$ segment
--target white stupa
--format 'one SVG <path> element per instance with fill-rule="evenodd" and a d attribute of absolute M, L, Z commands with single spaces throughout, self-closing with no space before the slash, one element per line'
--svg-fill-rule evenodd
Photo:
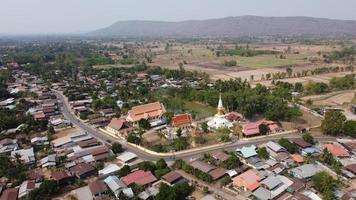
<path fill-rule="evenodd" d="M 217 110 L 217 114 L 215 114 L 214 118 L 208 121 L 207 124 L 211 129 L 228 128 L 232 128 L 233 126 L 233 125 L 230 121 L 225 118 L 225 109 L 224 109 L 221 97 L 221 95 L 220 93 L 219 100 Z"/>

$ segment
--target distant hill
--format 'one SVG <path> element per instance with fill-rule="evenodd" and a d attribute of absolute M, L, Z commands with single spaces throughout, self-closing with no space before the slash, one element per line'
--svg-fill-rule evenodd
<path fill-rule="evenodd" d="M 275 35 L 292 36 L 310 35 L 323 36 L 333 36 L 356 35 L 356 21 L 352 20 L 338 20 L 322 18 L 302 17 L 271 17 L 249 16 L 241 16 L 237 17 L 230 17 L 217 19 L 199 20 L 192 20 L 176 22 L 150 21 L 119 21 L 106 28 L 101 29 L 88 33 L 89 35 L 96 36 L 140 37 L 222 37 L 259 36 L 271 36 Z"/>

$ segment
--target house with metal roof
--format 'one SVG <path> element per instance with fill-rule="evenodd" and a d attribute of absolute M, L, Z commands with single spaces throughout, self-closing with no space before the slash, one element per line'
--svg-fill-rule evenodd
<path fill-rule="evenodd" d="M 109 188 L 115 195 L 117 197 L 121 191 L 127 187 L 118 177 L 114 176 L 110 176 L 105 179 L 104 180 L 105 183 Z"/>
<path fill-rule="evenodd" d="M 256 146 L 254 145 L 250 145 L 252 146 L 243 146 L 243 147 L 239 149 L 239 148 L 235 150 L 238 152 L 245 158 L 249 158 L 257 155 L 256 148 Z"/>
<path fill-rule="evenodd" d="M 306 164 L 292 169 L 288 171 L 294 176 L 294 177 L 302 179 L 308 179 L 310 178 L 317 173 L 323 170 L 322 169 L 322 168 L 316 164 Z"/>

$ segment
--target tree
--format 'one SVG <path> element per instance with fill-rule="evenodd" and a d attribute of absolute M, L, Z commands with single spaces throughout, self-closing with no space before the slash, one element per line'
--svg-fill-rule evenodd
<path fill-rule="evenodd" d="M 148 120 L 146 119 L 140 119 L 138 123 L 139 127 L 145 130 L 147 130 L 151 128 L 151 126 Z"/>
<path fill-rule="evenodd" d="M 234 154 L 231 154 L 229 158 L 226 160 L 220 163 L 220 167 L 228 169 L 233 169 L 238 167 L 242 165 L 242 163 L 238 157 Z"/>
<path fill-rule="evenodd" d="M 292 76 L 293 70 L 291 67 L 287 67 L 286 70 L 287 73 L 289 78 Z"/>
<path fill-rule="evenodd" d="M 314 144 L 314 137 L 311 135 L 307 133 L 305 135 L 304 133 L 302 137 L 303 139 L 303 140 L 311 144 Z"/>
<path fill-rule="evenodd" d="M 180 128 L 178 128 L 177 132 L 176 130 L 177 137 L 181 137 L 182 135 L 182 129 Z"/>
<path fill-rule="evenodd" d="M 336 198 L 333 192 L 337 185 L 337 181 L 333 179 L 333 177 L 326 172 L 324 171 L 317 173 L 313 176 L 312 175 L 312 179 L 311 179 L 315 187 L 315 189 L 322 193 L 323 197 L 323 199 L 327 200 L 331 200 L 336 199 Z"/>
<path fill-rule="evenodd" d="M 332 135 L 335 136 L 340 134 L 341 133 L 343 129 L 343 125 L 346 119 L 346 118 L 341 112 L 337 111 L 330 111 L 326 113 L 325 116 L 324 121 L 323 119 L 321 127 L 324 134 Z"/>
<path fill-rule="evenodd" d="M 157 168 L 155 164 L 151 161 L 145 161 L 143 162 L 142 162 L 138 164 L 138 168 L 141 170 L 154 172 Z"/>
<path fill-rule="evenodd" d="M 296 144 L 292 143 L 288 140 L 288 139 L 283 138 L 279 139 L 278 144 L 285 148 L 285 150 L 286 148 L 288 152 L 294 154 L 292 153 L 296 153 L 297 149 L 297 148 Z"/>
<path fill-rule="evenodd" d="M 231 178 L 229 177 L 231 176 L 226 176 L 222 178 L 221 181 L 220 180 L 222 186 L 225 186 L 232 182 Z"/>
<path fill-rule="evenodd" d="M 159 169 L 163 169 L 167 167 L 167 165 L 166 161 L 162 158 L 160 159 L 156 162 L 156 167 Z"/>
<path fill-rule="evenodd" d="M 50 199 L 51 195 L 56 194 L 59 190 L 59 186 L 56 180 L 45 180 L 41 183 L 40 187 L 33 190 L 29 193 L 29 195 L 28 199 L 31 200 L 46 199 Z"/>
<path fill-rule="evenodd" d="M 49 141 L 51 141 L 53 137 L 54 133 L 55 135 L 55 131 L 53 127 L 54 126 L 49 126 L 47 130 L 47 136 Z"/>
<path fill-rule="evenodd" d="M 354 138 L 356 137 L 356 121 L 349 120 L 345 122 L 343 126 L 343 133 Z"/>
<path fill-rule="evenodd" d="M 128 142 L 136 144 L 140 144 L 141 142 L 141 141 L 140 137 L 133 133 L 129 133 L 126 139 L 127 141 Z"/>
<path fill-rule="evenodd" d="M 129 166 L 128 165 L 124 165 L 118 172 L 118 176 L 121 177 L 123 177 L 131 173 L 131 170 Z"/>
<path fill-rule="evenodd" d="M 122 145 L 120 143 L 114 142 L 112 145 L 111 150 L 116 154 L 124 152 L 123 151 Z"/>
<path fill-rule="evenodd" d="M 262 147 L 257 150 L 258 156 L 260 158 L 268 159 L 269 157 L 269 153 L 267 151 L 266 147 Z"/>
<path fill-rule="evenodd" d="M 270 131 L 269 127 L 267 127 L 269 126 L 263 123 L 262 122 L 259 126 L 259 130 L 260 134 L 265 135 Z"/>
<path fill-rule="evenodd" d="M 157 200 L 173 200 L 177 199 L 177 197 L 175 193 L 171 187 L 164 183 L 161 183 L 160 188 L 159 186 L 159 191 L 155 198 Z"/>
<path fill-rule="evenodd" d="M 204 133 L 208 133 L 209 129 L 208 130 L 208 126 L 206 122 L 203 122 L 201 125 L 201 129 L 202 129 Z"/>
<path fill-rule="evenodd" d="M 203 186 L 203 192 L 206 194 L 210 193 L 209 192 L 209 188 L 207 186 Z"/>
<path fill-rule="evenodd" d="M 220 136 L 220 140 L 223 142 L 227 142 L 231 141 L 231 139 L 229 135 L 229 133 L 222 133 Z"/>

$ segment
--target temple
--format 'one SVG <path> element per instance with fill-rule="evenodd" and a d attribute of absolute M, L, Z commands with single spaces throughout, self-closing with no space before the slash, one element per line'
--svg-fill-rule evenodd
<path fill-rule="evenodd" d="M 209 127 L 209 128 L 213 129 L 228 128 L 232 128 L 233 126 L 233 125 L 230 121 L 225 118 L 225 109 L 224 109 L 221 97 L 221 94 L 220 94 L 218 103 L 217 112 L 214 117 L 214 118 L 208 121 L 207 123 Z"/>

